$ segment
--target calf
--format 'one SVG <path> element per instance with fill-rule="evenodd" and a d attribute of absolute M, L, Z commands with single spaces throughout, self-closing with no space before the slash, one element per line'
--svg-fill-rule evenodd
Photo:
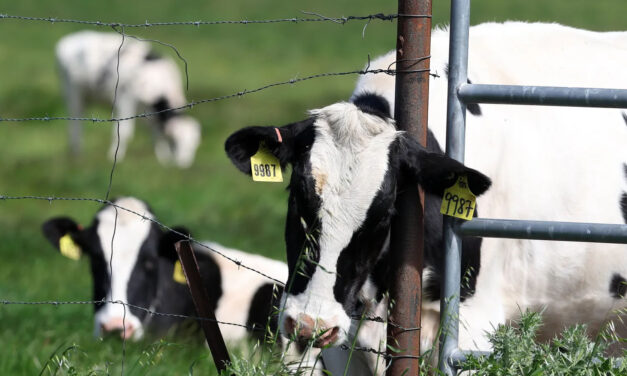
<path fill-rule="evenodd" d="M 89 31 L 81 31 L 63 37 L 56 45 L 56 56 L 70 116 L 77 117 L 82 115 L 85 100 L 92 98 L 114 103 L 114 113 L 117 118 L 127 118 L 137 114 L 138 108 L 143 107 L 146 111 L 155 112 L 186 105 L 179 69 L 171 58 L 157 56 L 145 42 L 127 38 L 120 49 L 122 36 L 118 34 Z M 200 141 L 200 124 L 193 118 L 182 114 L 178 111 L 160 112 L 150 119 L 153 128 L 156 156 L 160 162 L 166 164 L 173 163 L 180 167 L 189 167 L 193 162 L 195 153 Z M 113 158 L 117 151 L 117 159 L 123 159 L 129 142 L 134 132 L 134 119 L 119 121 L 119 148 L 118 144 L 118 129 L 114 128 L 112 143 L 108 155 Z M 81 123 L 75 120 L 70 123 L 71 150 L 77 155 L 80 148 Z"/>
<path fill-rule="evenodd" d="M 163 335 L 180 325 L 185 320 L 171 316 L 149 315 L 140 307 L 161 313 L 191 316 L 196 315 L 191 296 L 184 280 L 175 281 L 175 264 L 177 259 L 173 244 L 184 238 L 177 233 L 188 233 L 180 228 L 174 232 L 163 232 L 157 224 L 121 209 L 106 205 L 96 215 L 89 227 L 83 228 L 68 217 L 53 218 L 43 224 L 43 233 L 56 248 L 69 257 L 77 258 L 82 254 L 89 256 L 93 285 L 93 301 L 106 300 L 106 303 L 95 303 L 94 335 L 98 336 L 105 332 L 119 331 L 124 338 L 140 339 L 147 333 L 157 336 Z M 218 320 L 265 329 L 267 324 L 275 325 L 276 321 L 269 321 L 273 294 L 281 291 L 281 287 L 275 287 L 263 277 L 250 271 L 240 270 L 236 264 L 219 256 L 215 256 L 196 244 L 194 250 L 211 304 L 215 307 Z M 207 246 L 237 260 L 253 265 L 259 270 L 279 278 L 286 278 L 287 266 L 281 262 L 227 248 L 215 243 L 207 243 Z M 115 200 L 114 204 L 141 214 L 150 219 L 155 219 L 154 215 L 145 202 L 131 197 Z M 227 341 L 237 341 L 249 336 L 245 327 L 221 325 L 222 333 Z M 130 306 L 112 303 L 117 301 L 124 303 Z M 254 336 L 259 338 L 259 332 L 255 331 Z"/>
<path fill-rule="evenodd" d="M 390 224 L 395 212 L 396 188 L 405 181 L 419 184 L 430 194 L 441 196 L 444 189 L 452 185 L 460 175 L 467 175 L 471 191 L 480 196 L 491 184 L 487 177 L 443 155 L 434 141 L 428 151 L 406 134 L 397 130 L 386 100 L 378 95 L 361 95 L 351 103 L 339 103 L 310 112 L 309 119 L 281 127 L 251 127 L 235 132 L 226 142 L 226 153 L 243 173 L 251 174 L 250 158 L 262 143 L 277 157 L 281 165 L 292 164 L 285 237 L 289 272 L 289 279 L 282 300 L 281 328 L 285 335 L 295 334 L 300 342 L 313 341 L 315 347 L 350 345 L 357 335 L 357 345 L 385 349 L 384 332 L 380 323 L 366 321 L 358 334 L 355 316 L 386 316 L 387 304 L 384 298 L 390 276 L 388 252 Z M 425 266 L 433 271 L 424 278 L 440 274 L 441 225 L 441 213 L 430 199 L 426 212 Z M 351 366 L 351 374 L 372 373 L 377 365 L 373 354 L 357 353 Z M 345 364 L 326 361 L 325 366 L 331 372 L 343 372 Z M 433 294 L 438 295 L 439 289 L 432 289 Z M 338 351 L 333 349 L 335 359 Z"/>

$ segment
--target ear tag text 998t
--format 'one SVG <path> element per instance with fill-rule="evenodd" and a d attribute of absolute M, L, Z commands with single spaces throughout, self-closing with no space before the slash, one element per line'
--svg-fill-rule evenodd
<path fill-rule="evenodd" d="M 251 174 L 254 181 L 263 182 L 283 182 L 281 167 L 280 163 L 277 157 L 272 154 L 265 145 L 265 143 L 261 142 L 257 153 L 250 157 L 251 169 Z"/>
<path fill-rule="evenodd" d="M 440 213 L 450 216 L 467 220 L 472 220 L 476 204 L 476 198 L 469 188 L 466 175 L 462 175 L 457 178 L 456 183 L 444 191 Z"/>

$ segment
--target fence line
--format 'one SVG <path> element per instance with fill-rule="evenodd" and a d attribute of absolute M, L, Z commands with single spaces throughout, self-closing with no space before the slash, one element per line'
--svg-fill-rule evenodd
<path fill-rule="evenodd" d="M 87 20 L 80 20 L 49 17 L 36 17 L 4 14 L 0 14 L 0 20 L 12 20 L 55 23 L 70 23 L 103 27 L 144 28 L 162 26 L 196 26 L 234 24 L 240 24 L 244 25 L 253 24 L 286 23 L 327 22 L 339 23 L 343 25 L 351 21 L 367 21 L 369 22 L 373 20 L 390 21 L 400 18 L 431 18 L 431 15 L 423 14 L 385 14 L 381 13 L 357 16 L 327 17 L 317 13 L 303 11 L 304 14 L 317 16 L 317 18 L 302 18 L 294 17 L 290 18 L 257 20 L 216 20 L 210 21 L 206 20 L 190 21 L 156 22 L 148 22 L 147 19 L 144 23 L 134 24 L 118 22 L 107 22 Z"/>
<path fill-rule="evenodd" d="M 119 81 L 120 52 L 126 37 L 169 46 L 185 64 L 187 74 L 187 63 L 174 46 L 157 40 L 143 39 L 125 33 L 125 28 L 144 28 L 162 26 L 195 26 L 231 24 L 256 24 L 322 22 L 331 22 L 343 25 L 351 21 L 366 21 L 364 28 L 373 20 L 390 21 L 401 18 L 431 18 L 431 15 L 417 14 L 384 14 L 380 13 L 363 16 L 328 17 L 312 12 L 302 12 L 316 18 L 292 18 L 257 20 L 225 20 L 201 21 L 147 22 L 140 24 L 131 24 L 116 22 L 107 22 L 46 17 L 36 17 L 0 14 L 0 20 L 11 20 L 31 22 L 68 23 L 112 28 L 121 35 L 122 39 L 117 54 L 117 65 L 116 74 Z M 333 77 L 349 75 L 382 74 L 394 75 L 398 73 L 422 73 L 426 72 L 435 77 L 440 77 L 428 69 L 406 70 L 396 70 L 391 68 L 394 62 L 386 69 L 370 69 L 370 57 L 365 69 L 340 72 L 326 72 L 269 84 L 250 90 L 245 89 L 235 93 L 191 102 L 182 106 L 151 112 L 146 112 L 122 118 L 115 118 L 113 110 L 109 119 L 91 117 L 47 116 L 20 118 L 0 118 L 0 122 L 59 121 L 82 121 L 96 123 L 117 123 L 118 130 L 120 121 L 151 117 L 160 114 L 192 108 L 196 105 L 240 97 L 275 87 L 289 85 L 323 77 Z M 41 200 L 50 202 L 56 201 L 75 201 L 94 202 L 115 207 L 117 224 L 117 209 L 128 212 L 149 221 L 190 241 L 228 260 L 245 269 L 249 270 L 283 286 L 284 282 L 264 273 L 204 244 L 188 235 L 177 231 L 157 220 L 140 213 L 116 204 L 108 199 L 116 166 L 116 157 L 110 170 L 109 183 L 105 199 L 73 197 L 35 196 L 14 196 L 0 195 L 0 200 Z M 238 326 L 252 331 L 265 331 L 265 328 L 237 323 L 221 321 L 204 317 L 158 312 L 151 309 L 119 301 L 103 300 L 69 301 L 22 301 L 0 300 L 1 305 L 15 305 L 34 306 L 49 305 L 53 306 L 66 305 L 118 304 L 124 307 L 124 321 L 126 317 L 126 309 L 131 308 L 143 311 L 150 315 L 215 322 L 224 325 Z M 377 349 L 365 347 L 341 345 L 341 350 L 358 351 L 371 353 L 389 360 L 412 357 L 405 355 L 393 355 Z M 418 331 L 419 327 L 411 328 L 398 325 L 380 317 L 352 316 L 356 320 L 364 320 L 377 322 L 395 327 L 403 331 Z M 122 375 L 124 372 L 126 350 L 126 338 L 123 338 L 122 349 Z M 430 58 L 430 56 L 425 56 L 415 60 L 419 62 Z M 115 228 L 112 238 L 112 258 Z M 113 107 L 117 93 L 117 83 L 116 85 Z M 125 323 L 122 330 L 126 330 Z"/>
<path fill-rule="evenodd" d="M 440 77 L 437 73 L 433 73 L 426 69 L 399 71 L 390 68 L 386 69 L 370 69 L 368 67 L 365 69 L 349 71 L 320 73 L 300 78 L 293 78 L 289 80 L 272 83 L 250 90 L 245 89 L 235 93 L 202 100 L 194 101 L 184 105 L 153 112 L 146 112 L 128 117 L 120 118 L 110 117 L 112 118 L 80 117 L 58 116 L 28 117 L 26 118 L 4 118 L 0 116 L 0 122 L 20 122 L 41 121 L 45 122 L 54 121 L 82 121 L 96 123 L 117 122 L 141 118 L 147 118 L 169 112 L 192 108 L 197 105 L 235 98 L 269 89 L 274 87 L 288 85 L 319 78 L 341 76 L 357 74 L 359 75 L 374 74 L 383 74 L 394 75 L 398 73 L 413 73 L 426 72 L 435 77 Z M 428 56 L 420 59 L 428 59 Z"/>

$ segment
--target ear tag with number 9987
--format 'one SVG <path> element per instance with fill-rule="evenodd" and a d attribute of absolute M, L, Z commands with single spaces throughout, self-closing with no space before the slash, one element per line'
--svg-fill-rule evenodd
<path fill-rule="evenodd" d="M 265 182 L 283 182 L 281 167 L 278 158 L 269 151 L 263 143 L 261 143 L 257 152 L 257 153 L 250 157 L 251 169 L 251 174 L 254 181 Z"/>
<path fill-rule="evenodd" d="M 440 212 L 445 215 L 456 217 L 466 220 L 472 220 L 475 207 L 476 197 L 470 190 L 468 186 L 467 177 L 463 175 L 457 178 L 455 184 L 445 190 L 444 193 Z"/>

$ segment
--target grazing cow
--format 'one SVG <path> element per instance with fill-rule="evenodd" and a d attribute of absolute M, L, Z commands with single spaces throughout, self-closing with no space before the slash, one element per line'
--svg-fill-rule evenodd
<path fill-rule="evenodd" d="M 186 102 L 180 72 L 175 62 L 170 57 L 162 57 L 154 53 L 146 42 L 126 38 L 121 48 L 122 36 L 118 34 L 89 31 L 81 31 L 63 37 L 56 46 L 56 56 L 70 116 L 75 117 L 82 116 L 85 100 L 91 98 L 113 103 L 116 118 L 126 118 L 137 114 L 139 108 L 152 112 L 183 106 Z M 156 155 L 159 161 L 164 164 L 173 163 L 179 167 L 189 167 L 193 162 L 196 150 L 200 142 L 201 127 L 197 120 L 178 111 L 166 111 L 149 118 L 153 129 Z M 134 133 L 134 119 L 119 121 L 119 149 L 117 127 L 114 127 L 113 138 L 109 153 L 112 160 L 116 152 L 119 160 L 123 159 L 129 142 Z M 75 155 L 80 151 L 81 123 L 73 120 L 70 125 L 71 148 Z"/>
<path fill-rule="evenodd" d="M 249 128 L 234 134 L 226 143 L 226 151 L 240 171 L 251 173 L 247 160 L 263 139 L 283 164 L 293 164 L 286 229 L 287 256 L 293 287 L 284 294 L 282 329 L 314 340 L 317 346 L 342 344 L 354 336 L 355 322 L 349 318 L 364 311 L 385 317 L 384 300 L 379 300 L 389 278 L 386 251 L 394 188 L 401 159 L 417 154 L 399 142 L 381 142 L 384 132 L 374 125 L 393 124 L 385 115 L 387 108 L 394 108 L 394 78 L 383 75 L 361 76 L 351 100 L 357 108 L 344 103 L 313 111 L 309 120 L 278 128 L 283 140 L 280 144 L 273 129 Z M 496 179 L 491 190 L 477 200 L 483 217 L 619 223 L 627 222 L 627 115 L 620 110 L 486 105 L 470 105 L 466 134 L 466 163 Z M 548 339 L 567 325 L 585 322 L 593 334 L 619 309 L 626 307 L 627 249 L 626 245 L 470 238 L 464 240 L 463 265 L 472 266 L 468 286 L 462 289 L 460 346 L 464 349 L 490 349 L 485 334 L 497 325 L 518 317 L 521 310 L 544 310 L 545 324 L 541 338 Z M 476 83 L 526 84 L 601 87 L 627 87 L 627 75 L 621 64 L 627 60 L 627 32 L 594 33 L 553 24 L 509 23 L 471 27 L 469 78 Z M 427 350 L 436 339 L 439 310 L 442 242 L 437 197 L 426 196 L 425 256 L 422 349 Z M 432 37 L 431 69 L 440 75 L 430 79 L 429 128 L 433 133 L 428 145 L 431 150 L 444 141 L 447 83 L 448 31 L 435 30 Z M 357 334 L 358 344 L 374 348 L 385 340 L 385 331 L 371 322 L 368 334 Z M 307 232 L 312 239 L 308 259 L 301 263 L 308 278 L 296 274 L 296 262 Z M 370 69 L 394 67 L 393 52 L 370 63 Z M 427 184 L 435 181 L 410 172 L 427 191 L 439 193 Z M 481 193 L 488 185 L 475 182 L 474 193 Z M 618 325 L 619 336 L 627 337 L 626 326 Z M 369 374 L 381 365 L 370 361 Z"/>
<path fill-rule="evenodd" d="M 282 166 L 292 164 L 292 170 L 286 227 L 286 241 L 289 278 L 282 300 L 282 329 L 285 336 L 295 332 L 301 343 L 313 339 L 316 347 L 352 343 L 356 327 L 354 315 L 384 316 L 388 305 L 382 295 L 388 288 L 388 239 L 391 221 L 395 211 L 396 190 L 401 178 L 420 184 L 428 193 L 441 196 L 444 189 L 451 185 L 460 174 L 467 174 L 470 188 L 477 195 L 482 194 L 491 184 L 487 177 L 443 155 L 434 142 L 428 151 L 406 134 L 397 130 L 386 100 L 378 95 L 362 95 L 350 103 L 339 103 L 311 111 L 309 119 L 281 127 L 251 127 L 235 132 L 226 142 L 226 153 L 242 172 L 251 174 L 250 158 L 262 142 L 278 158 Z M 428 205 L 426 214 L 428 223 L 425 246 L 427 266 L 440 272 L 441 226 L 441 216 L 438 203 Z M 382 324 L 366 321 L 358 334 L 358 345 L 384 349 L 380 342 Z M 374 370 L 376 359 L 372 354 L 359 353 L 354 356 L 351 375 Z M 325 367 L 333 373 L 343 371 L 343 364 L 334 370 L 335 362 L 325 361 Z"/>
<path fill-rule="evenodd" d="M 163 232 L 158 225 L 127 211 L 106 205 L 96 215 L 89 227 L 83 228 L 68 217 L 53 218 L 43 224 L 43 234 L 59 250 L 70 257 L 77 257 L 82 253 L 89 257 L 93 282 L 93 300 L 119 301 L 131 305 L 127 307 L 114 303 L 95 304 L 94 335 L 99 336 L 103 332 L 120 331 L 125 338 L 140 339 L 146 333 L 158 336 L 165 334 L 182 323 L 184 319 L 168 316 L 150 315 L 135 306 L 149 309 L 156 312 L 192 316 L 197 315 L 185 280 L 175 280 L 175 263 L 177 259 L 174 244 L 183 238 L 175 232 L 188 233 L 180 227 L 173 232 Z M 215 256 L 196 244 L 194 250 L 210 302 L 216 309 L 217 320 L 262 328 L 268 323 L 272 326 L 276 324 L 276 320 L 268 322 L 274 293 L 281 294 L 281 288 L 273 286 L 266 278 L 244 269 L 220 256 Z M 287 276 L 287 266 L 281 262 L 227 248 L 215 243 L 207 243 L 208 247 L 275 277 L 285 280 Z M 135 198 L 120 198 L 113 203 L 154 220 L 154 215 L 146 203 Z M 220 325 L 226 341 L 236 341 L 247 337 L 248 333 L 244 326 Z M 258 338 L 264 331 L 255 331 L 254 336 Z"/>

